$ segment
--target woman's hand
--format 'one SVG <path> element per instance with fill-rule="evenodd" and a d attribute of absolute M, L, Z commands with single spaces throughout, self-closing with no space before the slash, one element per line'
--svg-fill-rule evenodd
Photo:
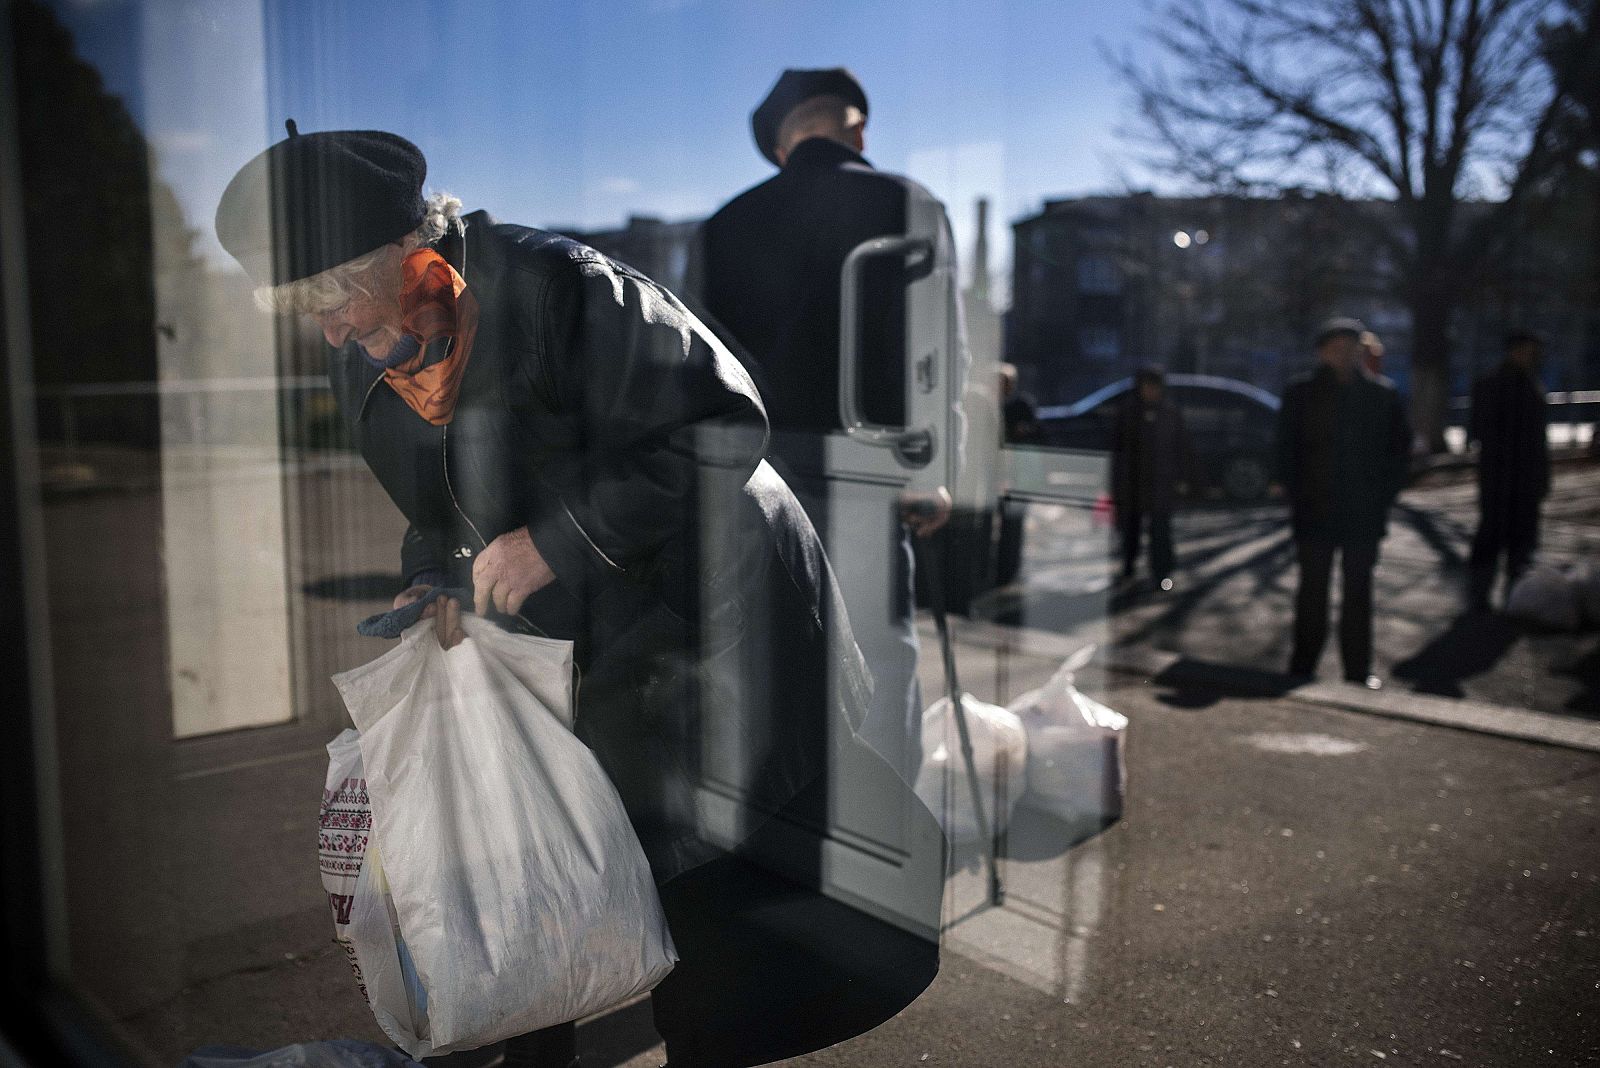
<path fill-rule="evenodd" d="M 442 649 L 450 649 L 464 640 L 466 636 L 460 622 L 460 603 L 453 598 L 441 598 L 426 606 L 419 619 L 435 619 L 435 632 Z M 418 601 L 434 588 L 429 585 L 415 585 L 397 594 L 392 607 L 398 609 Z"/>
<path fill-rule="evenodd" d="M 460 602 L 453 598 L 441 597 L 424 611 L 424 619 L 433 607 L 438 606 L 439 612 L 434 616 L 436 636 L 442 649 L 449 650 L 464 641 L 466 636 L 461 624 L 461 611 Z"/>
<path fill-rule="evenodd" d="M 931 492 L 905 492 L 900 495 L 900 511 L 902 520 L 918 538 L 927 538 L 944 526 L 950 518 L 953 506 L 951 495 L 945 487 L 941 486 Z"/>
<path fill-rule="evenodd" d="M 527 527 L 523 526 L 498 536 L 477 556 L 473 566 L 473 577 L 475 610 L 483 615 L 490 605 L 504 614 L 515 614 L 529 596 L 553 582 L 556 576 L 534 544 Z"/>

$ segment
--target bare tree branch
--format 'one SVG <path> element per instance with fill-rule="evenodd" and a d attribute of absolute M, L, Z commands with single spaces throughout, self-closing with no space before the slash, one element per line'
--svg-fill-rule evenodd
<path fill-rule="evenodd" d="M 1396 175 L 1396 192 L 1400 201 L 1409 202 L 1416 197 L 1410 149 L 1412 136 L 1406 87 L 1399 70 L 1394 26 L 1389 5 L 1371 0 L 1362 0 L 1357 5 L 1359 21 L 1377 43 L 1381 57 L 1378 72 L 1387 91 L 1387 105 L 1385 109 L 1395 143 Z"/>
<path fill-rule="evenodd" d="M 1506 242 L 1526 201 L 1562 166 L 1567 95 L 1573 87 L 1553 79 L 1540 51 L 1545 24 L 1577 9 L 1572 0 L 1215 0 L 1208 6 L 1175 3 L 1166 8 L 1153 35 L 1170 74 L 1124 62 L 1119 69 L 1136 94 L 1144 132 L 1165 169 L 1216 191 L 1269 190 L 1295 185 L 1335 192 L 1393 197 L 1398 224 L 1384 242 L 1402 271 L 1401 288 L 1413 314 L 1413 359 L 1437 408 L 1447 368 L 1450 316 L 1475 269 Z M 1464 199 L 1494 200 L 1492 207 L 1462 211 Z"/>

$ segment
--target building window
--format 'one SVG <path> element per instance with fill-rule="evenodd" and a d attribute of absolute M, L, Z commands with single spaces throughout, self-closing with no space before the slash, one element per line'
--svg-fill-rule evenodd
<path fill-rule="evenodd" d="M 1120 293 L 1122 288 L 1122 279 L 1118 267 L 1110 257 L 1100 254 L 1086 254 L 1079 257 L 1077 261 L 1078 288 L 1081 293 L 1103 295 L 1115 295 Z"/>

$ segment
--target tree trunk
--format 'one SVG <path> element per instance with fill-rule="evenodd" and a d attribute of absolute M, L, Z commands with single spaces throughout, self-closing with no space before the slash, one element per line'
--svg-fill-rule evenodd
<path fill-rule="evenodd" d="M 1450 342 L 1448 330 L 1453 304 L 1449 297 L 1436 291 L 1423 291 L 1412 300 L 1412 413 L 1413 431 L 1431 454 L 1446 452 L 1445 433 L 1450 378 L 1449 371 Z"/>

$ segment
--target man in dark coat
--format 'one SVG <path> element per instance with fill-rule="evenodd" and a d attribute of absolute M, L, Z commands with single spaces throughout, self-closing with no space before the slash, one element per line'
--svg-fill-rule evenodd
<path fill-rule="evenodd" d="M 1536 375 L 1543 352 L 1542 338 L 1520 330 L 1506 337 L 1502 366 L 1474 383 L 1468 437 L 1479 444 L 1478 467 L 1480 517 L 1469 560 L 1471 605 L 1476 609 L 1487 610 L 1500 559 L 1504 554 L 1508 592 L 1529 564 L 1537 547 L 1540 505 L 1550 488 L 1550 464 L 1547 437 L 1544 387 Z"/>
<path fill-rule="evenodd" d="M 1112 454 L 1112 496 L 1121 542 L 1124 579 L 1133 578 L 1146 525 L 1149 538 L 1149 564 L 1153 583 L 1165 591 L 1172 588 L 1171 576 L 1175 563 L 1171 522 L 1179 485 L 1183 479 L 1189 451 L 1181 413 L 1166 394 L 1164 370 L 1156 366 L 1143 367 L 1135 374 L 1135 388 L 1129 391 L 1118 407 L 1113 427 Z"/>
<path fill-rule="evenodd" d="M 1338 317 L 1322 325 L 1315 339 L 1317 369 L 1291 383 L 1285 392 L 1279 418 L 1278 447 L 1281 480 L 1290 505 L 1299 572 L 1290 673 L 1298 677 L 1313 677 L 1327 639 L 1330 574 L 1335 553 L 1340 554 L 1343 597 L 1339 623 L 1340 647 L 1345 679 L 1377 690 L 1382 684 L 1372 671 L 1373 570 L 1391 506 L 1406 477 L 1410 436 L 1402 402 L 1395 390 L 1360 367 L 1362 323 Z"/>
<path fill-rule="evenodd" d="M 847 70 L 787 70 L 751 118 L 760 153 L 781 168 L 775 176 L 739 195 L 705 222 L 700 233 L 700 289 L 706 309 L 747 349 L 773 430 L 824 432 L 840 428 L 838 397 L 841 269 L 847 254 L 867 239 L 905 233 L 911 180 L 875 170 L 863 157 L 867 104 L 865 92 Z M 868 264 L 862 305 L 876 311 L 864 318 L 862 401 L 869 421 L 890 425 L 904 424 L 904 382 L 899 356 L 904 346 L 904 282 L 901 271 L 886 257 Z"/>
<path fill-rule="evenodd" d="M 842 268 L 849 253 L 868 239 L 907 233 L 909 200 L 933 197 L 909 179 L 876 171 L 863 156 L 868 103 L 862 87 L 847 70 L 786 70 L 752 117 L 752 131 L 761 154 L 781 169 L 774 177 L 742 193 L 707 220 L 701 229 L 696 268 L 698 292 L 707 311 L 744 348 L 774 431 L 790 434 L 774 441 L 774 463 L 794 487 L 818 528 L 827 531 L 829 499 L 822 463 L 822 435 L 841 428 L 839 377 Z M 920 696 L 916 676 L 918 645 L 913 620 L 913 554 L 908 532 L 927 537 L 948 520 L 951 497 L 943 486 L 935 493 L 903 494 L 886 505 L 881 527 L 896 543 L 893 574 L 842 544 L 828 549 L 841 578 L 855 634 L 875 678 L 874 701 L 863 735 L 910 780 L 920 762 Z M 864 266 L 859 396 L 867 421 L 896 427 L 905 424 L 906 266 L 890 257 L 875 257 Z M 886 581 L 894 584 L 890 619 L 855 599 Z"/>

